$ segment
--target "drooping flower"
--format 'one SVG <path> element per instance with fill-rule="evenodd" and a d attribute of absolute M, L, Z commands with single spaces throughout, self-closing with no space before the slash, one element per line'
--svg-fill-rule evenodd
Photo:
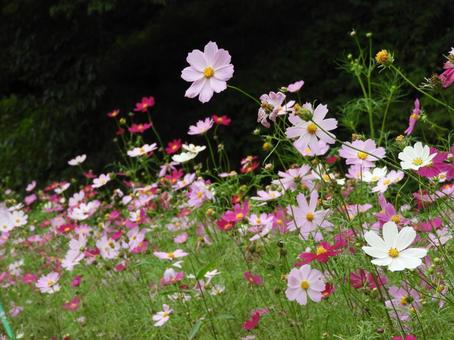
<path fill-rule="evenodd" d="M 191 86 L 186 90 L 185 97 L 193 98 L 197 96 L 202 103 L 208 102 L 212 97 L 214 92 L 219 93 L 226 89 L 228 80 L 233 76 L 234 70 L 229 52 L 223 49 L 219 49 L 216 43 L 210 41 L 205 47 L 203 52 L 199 50 L 194 50 L 188 54 L 186 60 L 190 66 L 183 69 L 181 76 L 185 81 L 192 82 Z"/>
<path fill-rule="evenodd" d="M 139 103 L 136 103 L 136 106 L 134 110 L 136 112 L 147 112 L 149 108 L 153 107 L 155 104 L 155 98 L 152 96 L 148 97 L 143 97 Z"/>
<path fill-rule="evenodd" d="M 74 159 L 69 160 L 68 163 L 71 166 L 76 166 L 82 164 L 86 159 L 86 155 L 84 154 L 76 156 Z"/>
<path fill-rule="evenodd" d="M 155 321 L 154 326 L 159 327 L 163 326 L 169 319 L 171 314 L 173 313 L 173 311 L 167 304 L 163 304 L 163 310 L 159 312 L 158 312 L 152 316 L 153 321 Z"/>
<path fill-rule="evenodd" d="M 258 112 L 258 117 L 257 122 L 259 122 L 265 127 L 269 128 L 271 124 L 267 121 L 269 119 L 275 123 L 277 116 L 286 114 L 293 111 L 292 107 L 295 103 L 295 101 L 284 102 L 286 97 L 282 92 L 271 92 L 268 94 L 264 94 L 260 97 L 261 105 Z"/>
<path fill-rule="evenodd" d="M 328 113 L 328 109 L 326 105 L 319 104 L 314 110 L 311 103 L 304 103 L 303 108 L 310 114 L 312 114 L 312 120 L 308 121 L 304 120 L 300 117 L 294 114 L 290 114 L 289 119 L 293 126 L 286 129 L 286 134 L 289 139 L 296 139 L 294 146 L 300 149 L 304 149 L 308 146 L 315 153 L 319 148 L 319 139 L 328 144 L 332 144 L 335 142 L 334 135 L 330 131 L 337 128 L 337 120 L 333 118 L 325 119 L 326 114 Z"/>
<path fill-rule="evenodd" d="M 454 49 L 453 47 L 449 53 L 448 59 L 445 63 L 444 66 L 445 71 L 441 74 L 440 73 L 439 78 L 443 87 L 446 88 L 450 87 L 454 82 Z"/>
<path fill-rule="evenodd" d="M 428 145 L 423 146 L 421 142 L 417 142 L 414 146 L 408 146 L 403 149 L 403 151 L 398 154 L 398 157 L 401 161 L 401 166 L 403 170 L 409 169 L 414 170 L 418 170 L 423 167 L 427 166 L 431 164 L 432 160 L 436 155 L 436 153 L 430 155 L 430 149 Z"/>
<path fill-rule="evenodd" d="M 320 302 L 322 298 L 322 293 L 325 289 L 325 283 L 323 275 L 318 269 L 312 269 L 310 265 L 307 264 L 298 269 L 293 267 L 288 276 L 287 287 L 285 294 L 290 301 L 295 301 L 301 305 L 306 305 L 308 296 L 313 302 Z"/>
<path fill-rule="evenodd" d="M 372 290 L 378 287 L 384 286 L 388 281 L 387 277 L 382 274 L 376 275 L 364 270 L 365 269 L 359 269 L 358 271 L 350 273 L 349 278 L 351 286 L 356 289 L 361 289 L 366 288 Z"/>
<path fill-rule="evenodd" d="M 198 135 L 206 133 L 209 129 L 211 129 L 214 123 L 213 119 L 212 119 L 208 117 L 204 120 L 201 120 L 196 123 L 196 125 L 191 125 L 189 128 L 188 134 L 191 135 Z"/>
<path fill-rule="evenodd" d="M 375 142 L 371 139 L 365 140 L 367 141 L 356 140 L 351 143 L 348 142 L 342 145 L 342 147 L 339 151 L 340 156 L 346 159 L 346 163 L 349 165 L 358 165 L 362 166 L 366 168 L 370 168 L 374 166 L 374 162 L 381 159 L 385 156 L 385 149 L 381 147 L 377 148 Z"/>
<path fill-rule="evenodd" d="M 394 222 L 386 222 L 383 227 L 383 239 L 378 236 L 374 231 L 369 231 L 364 234 L 364 237 L 369 246 L 362 247 L 363 251 L 370 256 L 373 257 L 372 263 L 379 266 L 387 266 L 390 271 L 401 271 L 405 269 L 414 269 L 422 264 L 421 258 L 427 255 L 427 250 L 422 248 L 408 248 L 416 237 L 416 231 L 410 227 L 404 227 L 399 233 L 397 226 Z"/>
<path fill-rule="evenodd" d="M 418 292 L 407 285 L 403 285 L 402 287 L 393 286 L 389 287 L 389 293 L 392 298 L 393 299 L 385 301 L 385 306 L 390 309 L 392 317 L 398 318 L 402 321 L 407 321 L 410 317 L 410 313 L 420 308 L 421 304 L 420 301 L 420 297 Z"/>
<path fill-rule="evenodd" d="M 40 288 L 41 293 L 45 293 L 52 294 L 59 291 L 60 290 L 60 286 L 58 283 L 60 276 L 57 272 L 52 272 L 42 277 L 36 282 L 36 286 L 39 290 Z"/>
<path fill-rule="evenodd" d="M 419 99 L 416 99 L 414 103 L 414 107 L 412 112 L 409 118 L 408 128 L 404 132 L 407 136 L 411 134 L 413 131 L 417 121 L 419 119 L 421 112 L 420 102 Z"/>

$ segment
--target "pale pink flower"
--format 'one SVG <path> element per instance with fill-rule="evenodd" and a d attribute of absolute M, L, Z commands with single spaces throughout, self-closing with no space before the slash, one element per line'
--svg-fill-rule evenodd
<path fill-rule="evenodd" d="M 409 118 L 409 123 L 408 127 L 404 132 L 407 136 L 411 134 L 413 131 L 417 121 L 420 117 L 421 111 L 420 103 L 419 99 L 416 99 L 414 103 L 414 107 L 412 112 Z"/>
<path fill-rule="evenodd" d="M 278 174 L 281 177 L 278 179 L 273 181 L 273 184 L 279 185 L 286 190 L 290 189 L 291 190 L 296 190 L 301 185 L 310 189 L 313 187 L 312 181 L 316 178 L 312 174 L 309 165 L 304 165 L 298 168 L 292 168 L 286 171 L 279 171 Z"/>
<path fill-rule="evenodd" d="M 290 112 L 293 112 L 292 108 L 296 101 L 285 102 L 286 95 L 280 92 L 271 92 L 268 94 L 264 94 L 260 97 L 261 105 L 258 112 L 258 117 L 257 122 L 259 122 L 264 126 L 268 128 L 271 126 L 267 119 L 269 119 L 274 122 L 279 115 L 285 115 Z"/>
<path fill-rule="evenodd" d="M 377 148 L 375 142 L 371 138 L 365 141 L 357 140 L 350 143 L 349 142 L 345 143 L 339 151 L 340 156 L 346 159 L 346 164 L 351 165 L 360 165 L 367 168 L 370 168 L 374 166 L 374 162 L 385 157 L 385 149 L 381 147 Z"/>
<path fill-rule="evenodd" d="M 136 147 L 128 151 L 127 152 L 128 156 L 131 157 L 137 157 L 149 154 L 157 149 L 157 145 L 158 144 L 154 143 L 150 145 L 148 144 L 144 144 L 144 145 L 140 147 Z"/>
<path fill-rule="evenodd" d="M 290 114 L 289 119 L 290 122 L 293 126 L 286 129 L 286 134 L 289 139 L 296 139 L 294 146 L 298 149 L 304 149 L 308 147 L 314 152 L 318 151 L 320 147 L 319 142 L 321 140 L 328 144 L 332 144 L 335 142 L 334 135 L 328 132 L 337 128 L 337 120 L 333 118 L 324 119 L 328 111 L 327 106 L 320 104 L 314 110 L 311 103 L 306 103 L 302 107 L 312 114 L 312 121 L 306 121 L 294 114 Z"/>
<path fill-rule="evenodd" d="M 313 302 L 320 302 L 322 299 L 322 293 L 325 289 L 325 284 L 323 275 L 318 269 L 311 269 L 311 265 L 307 264 L 302 266 L 299 269 L 293 268 L 288 275 L 287 288 L 285 292 L 287 298 L 291 301 L 295 301 L 301 305 L 306 305 L 308 296 Z"/>
<path fill-rule="evenodd" d="M 214 123 L 213 119 L 209 117 L 204 120 L 201 120 L 196 123 L 196 125 L 191 125 L 189 128 L 188 134 L 191 135 L 198 135 L 206 133 L 207 131 L 211 129 Z"/>
<path fill-rule="evenodd" d="M 262 201 L 266 201 L 273 200 L 282 196 L 282 193 L 278 191 L 272 190 L 268 191 L 261 190 L 257 191 L 257 196 L 254 196 L 250 198 L 253 200 Z"/>
<path fill-rule="evenodd" d="M 160 259 L 169 260 L 174 260 L 177 258 L 185 257 L 185 256 L 189 255 L 189 254 L 180 249 L 178 249 L 172 252 L 159 252 L 157 251 L 153 253 L 154 255 Z"/>
<path fill-rule="evenodd" d="M 288 85 L 287 88 L 288 91 L 294 93 L 299 91 L 303 86 L 305 81 L 301 80 Z"/>
<path fill-rule="evenodd" d="M 184 80 L 192 83 L 188 90 L 186 91 L 185 96 L 191 98 L 198 96 L 200 101 L 204 103 L 208 102 L 212 97 L 214 92 L 218 93 L 226 89 L 227 85 L 226 82 L 233 76 L 234 68 L 231 63 L 231 57 L 228 51 L 223 49 L 219 49 L 216 43 L 210 41 L 205 47 L 203 52 L 199 50 L 194 50 L 189 53 L 186 60 L 190 66 L 185 68 L 180 75 Z"/>
<path fill-rule="evenodd" d="M 163 310 L 157 313 L 152 316 L 153 321 L 155 321 L 154 326 L 159 327 L 163 326 L 169 319 L 171 314 L 173 313 L 173 311 L 168 305 L 164 304 L 163 305 Z"/>
<path fill-rule="evenodd" d="M 57 272 L 53 272 L 41 277 L 36 283 L 36 287 L 40 289 L 41 293 L 45 293 L 52 294 L 59 291 L 60 290 L 60 286 L 58 283 L 60 276 Z"/>
<path fill-rule="evenodd" d="M 92 187 L 95 188 L 99 188 L 103 186 L 108 183 L 111 179 L 109 174 L 101 174 L 99 177 L 94 179 L 93 182 Z"/>

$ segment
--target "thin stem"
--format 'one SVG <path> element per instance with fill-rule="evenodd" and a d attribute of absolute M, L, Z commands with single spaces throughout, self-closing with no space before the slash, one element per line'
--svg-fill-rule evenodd
<path fill-rule="evenodd" d="M 260 101 L 251 95 L 239 88 L 235 86 L 229 85 L 227 85 L 227 87 L 237 91 L 249 98 L 253 100 L 253 101 L 259 105 L 261 105 Z"/>

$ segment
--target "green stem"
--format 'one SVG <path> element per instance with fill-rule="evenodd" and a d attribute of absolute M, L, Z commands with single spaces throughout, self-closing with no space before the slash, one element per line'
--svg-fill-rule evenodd
<path fill-rule="evenodd" d="M 381 145 L 382 138 L 383 140 L 385 126 L 388 112 L 393 94 L 394 91 L 391 89 L 390 95 L 389 95 L 386 106 L 383 118 L 380 132 L 380 136 L 378 141 L 378 145 Z"/>
<path fill-rule="evenodd" d="M 449 110 L 454 112 L 454 108 L 450 106 L 442 101 L 434 97 L 430 94 L 417 86 L 402 73 L 398 68 L 393 65 L 389 66 L 403 79 L 411 86 L 419 92 L 430 98 L 433 101 L 445 107 Z"/>
<path fill-rule="evenodd" d="M 0 302 L 0 318 L 4 328 L 10 340 L 15 340 L 16 338 L 13 330 L 12 327 L 11 327 L 6 314 L 4 310 L 3 306 Z"/>
<path fill-rule="evenodd" d="M 261 105 L 261 102 L 257 99 L 251 95 L 239 88 L 235 86 L 229 85 L 227 85 L 227 87 L 237 91 L 249 98 L 253 100 L 253 101 L 259 105 Z"/>

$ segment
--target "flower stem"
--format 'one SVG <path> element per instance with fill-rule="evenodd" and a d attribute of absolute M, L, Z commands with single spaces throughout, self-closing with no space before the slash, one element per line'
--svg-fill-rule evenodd
<path fill-rule="evenodd" d="M 253 100 L 253 101 L 259 105 L 261 104 L 259 100 L 246 92 L 239 88 L 235 86 L 229 85 L 227 85 L 227 87 L 237 91 L 249 98 Z"/>

